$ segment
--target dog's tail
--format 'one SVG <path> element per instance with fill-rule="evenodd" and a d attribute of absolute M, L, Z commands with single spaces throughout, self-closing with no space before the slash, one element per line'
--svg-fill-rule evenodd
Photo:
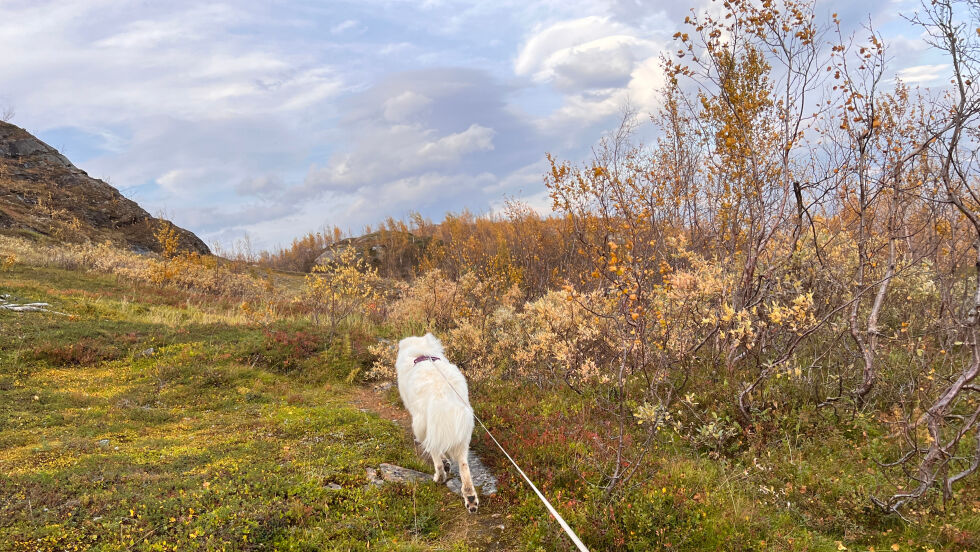
<path fill-rule="evenodd" d="M 468 447 L 474 427 L 474 421 L 471 409 L 456 396 L 450 397 L 437 397 L 432 400 L 426 412 L 427 419 L 426 436 L 422 443 L 423 450 L 431 456 L 445 456 L 447 452 L 462 445 Z"/>

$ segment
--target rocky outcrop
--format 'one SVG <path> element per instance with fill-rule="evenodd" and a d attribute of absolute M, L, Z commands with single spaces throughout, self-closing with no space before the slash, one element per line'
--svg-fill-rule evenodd
<path fill-rule="evenodd" d="M 125 245 L 136 251 L 160 251 L 160 245 L 154 235 L 161 225 L 170 222 L 154 217 L 104 181 L 93 178 L 75 166 L 55 149 L 19 127 L 0 121 L 0 230 L 45 239 L 74 242 L 85 241 L 102 242 L 107 240 Z M 181 249 L 206 254 L 211 253 L 203 241 L 189 231 L 177 228 Z"/>
<path fill-rule="evenodd" d="M 328 265 L 336 260 L 346 248 L 353 248 L 361 259 L 380 271 L 382 275 L 389 277 L 409 277 L 417 267 L 423 255 L 434 239 L 430 237 L 418 236 L 409 232 L 402 231 L 384 230 L 342 240 L 330 245 L 315 260 L 314 265 Z"/>

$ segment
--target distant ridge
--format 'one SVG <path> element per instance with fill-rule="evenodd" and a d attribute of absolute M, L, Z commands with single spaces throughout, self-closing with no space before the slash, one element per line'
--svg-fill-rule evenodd
<path fill-rule="evenodd" d="M 109 240 L 139 252 L 160 252 L 162 248 L 153 234 L 167 221 L 153 217 L 136 203 L 102 180 L 92 178 L 53 148 L 19 127 L 0 120 L 0 232 L 56 241 L 73 242 L 101 242 Z M 181 250 L 207 254 L 211 252 L 203 241 L 190 231 L 176 227 Z"/>

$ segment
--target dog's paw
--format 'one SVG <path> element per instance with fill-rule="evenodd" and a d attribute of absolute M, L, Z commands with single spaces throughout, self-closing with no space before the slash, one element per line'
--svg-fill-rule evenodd
<path fill-rule="evenodd" d="M 474 495 L 464 497 L 465 503 L 467 510 L 471 513 L 477 513 L 479 506 L 479 500 L 476 494 L 472 494 Z"/>

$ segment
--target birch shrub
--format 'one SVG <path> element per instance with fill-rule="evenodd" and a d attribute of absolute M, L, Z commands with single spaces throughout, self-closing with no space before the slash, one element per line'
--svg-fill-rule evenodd
<path fill-rule="evenodd" d="M 351 245 L 340 250 L 330 262 L 313 267 L 312 273 L 306 276 L 302 299 L 307 306 L 314 324 L 327 326 L 331 334 L 335 333 L 339 327 L 356 321 L 359 316 L 369 316 L 380 309 L 380 303 L 385 299 L 381 280 L 375 268 L 369 265 Z"/>

